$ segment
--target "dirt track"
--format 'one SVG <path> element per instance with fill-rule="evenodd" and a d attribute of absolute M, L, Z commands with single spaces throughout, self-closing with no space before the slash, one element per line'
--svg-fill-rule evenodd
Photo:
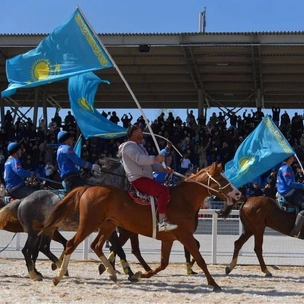
<path fill-rule="evenodd" d="M 94 261 L 87 262 L 71 261 L 69 266 L 70 278 L 64 278 L 58 286 L 54 287 L 51 280 L 55 273 L 50 270 L 50 262 L 45 260 L 38 260 L 37 268 L 44 276 L 44 281 L 40 282 L 31 281 L 28 277 L 24 261 L 13 259 L 0 259 L 0 282 L 1 296 L 0 303 L 106 303 L 234 303 L 304 303 L 304 267 L 281 267 L 277 270 L 269 268 L 273 275 L 273 278 L 265 278 L 258 266 L 237 266 L 229 276 L 224 275 L 224 265 L 208 266 L 211 273 L 218 284 L 222 287 L 223 291 L 219 293 L 214 293 L 211 288 L 206 285 L 206 279 L 200 270 L 194 267 L 200 274 L 194 276 L 186 276 L 184 264 L 170 264 L 167 269 L 151 279 L 143 279 L 136 283 L 130 283 L 123 274 L 118 275 L 118 284 L 114 283 L 108 279 L 107 274 L 98 275 L 98 263 Z M 134 272 L 142 269 L 136 264 L 130 264 Z M 117 265 L 118 271 L 121 266 Z"/>

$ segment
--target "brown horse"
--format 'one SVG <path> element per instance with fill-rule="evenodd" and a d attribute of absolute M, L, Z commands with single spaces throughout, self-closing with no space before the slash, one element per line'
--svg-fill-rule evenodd
<path fill-rule="evenodd" d="M 243 226 L 243 231 L 239 239 L 234 242 L 234 251 L 231 263 L 226 268 L 226 274 L 229 274 L 237 264 L 238 255 L 241 248 L 252 235 L 254 235 L 254 243 L 255 241 L 254 249 L 260 264 L 261 270 L 265 275 L 267 277 L 271 277 L 272 275 L 267 268 L 264 261 L 262 250 L 264 232 L 266 227 L 270 227 L 270 228 L 288 236 L 294 225 L 297 214 L 284 211 L 280 208 L 274 199 L 267 197 L 259 196 L 261 197 L 251 197 L 240 206 L 240 216 Z M 230 214 L 233 205 L 224 207 L 220 213 L 225 219 Z"/>
<path fill-rule="evenodd" d="M 50 234 L 57 228 L 67 229 L 73 222 L 75 215 L 79 214 L 79 225 L 75 236 L 67 242 L 62 265 L 58 275 L 53 280 L 54 285 L 57 285 L 65 273 L 72 253 L 82 241 L 94 231 L 98 230 L 98 235 L 92 243 L 91 248 L 101 260 L 107 269 L 113 282 L 117 280 L 116 274 L 112 266 L 103 254 L 102 249 L 104 243 L 118 226 L 139 234 L 151 237 L 153 228 L 151 211 L 151 207 L 135 204 L 126 191 L 112 186 L 97 186 L 88 188 L 80 186 L 71 192 L 54 208 L 41 233 Z M 177 224 L 178 228 L 169 232 L 158 232 L 156 238 L 162 241 L 161 252 L 161 264 L 155 269 L 144 273 L 142 277 L 149 278 L 167 267 L 173 242 L 178 239 L 191 254 L 205 274 L 208 284 L 212 286 L 214 291 L 221 290 L 209 272 L 206 264 L 199 251 L 193 234 L 195 230 L 195 219 L 196 212 L 207 195 L 216 195 L 231 204 L 233 199 L 239 199 L 241 194 L 221 173 L 222 167 L 216 163 L 189 177 L 189 179 L 170 189 L 171 197 L 166 213 L 169 221 Z"/>

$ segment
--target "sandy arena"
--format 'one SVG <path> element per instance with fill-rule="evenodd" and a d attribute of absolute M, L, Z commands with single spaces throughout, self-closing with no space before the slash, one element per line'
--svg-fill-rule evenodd
<path fill-rule="evenodd" d="M 222 292 L 214 293 L 211 288 L 207 286 L 205 277 L 196 265 L 193 269 L 200 274 L 190 276 L 186 275 L 184 264 L 170 264 L 167 269 L 150 279 L 143 279 L 136 283 L 130 283 L 124 274 L 119 274 L 117 285 L 109 280 L 107 274 L 98 275 L 98 261 L 71 261 L 69 267 L 70 277 L 64 278 L 58 286 L 53 286 L 52 279 L 56 274 L 51 269 L 49 260 L 38 260 L 37 268 L 44 276 L 44 281 L 40 282 L 32 281 L 28 278 L 24 261 L 20 259 L 0 259 L 1 303 L 16 303 L 137 303 L 258 303 L 304 303 L 304 267 L 279 267 L 278 269 L 268 268 L 273 274 L 273 278 L 265 278 L 258 266 L 237 266 L 229 276 L 224 275 L 225 265 L 209 265 L 208 267 L 215 280 L 222 288 Z M 131 263 L 134 272 L 141 270 L 140 265 Z M 120 265 L 116 266 L 120 271 Z"/>

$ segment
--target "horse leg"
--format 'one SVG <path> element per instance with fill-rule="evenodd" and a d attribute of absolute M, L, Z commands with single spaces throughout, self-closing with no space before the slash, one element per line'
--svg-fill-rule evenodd
<path fill-rule="evenodd" d="M 94 240 L 91 245 L 91 248 L 100 259 L 104 265 L 108 273 L 110 273 L 110 274 L 109 278 L 116 283 L 117 282 L 117 278 L 116 273 L 112 265 L 105 256 L 102 250 L 102 248 L 106 240 L 110 238 L 114 231 L 115 231 L 116 227 L 114 224 L 108 221 L 109 222 L 103 222 L 101 226 L 100 225 L 98 234 Z"/>
<path fill-rule="evenodd" d="M 151 269 L 144 259 L 143 258 L 140 251 L 139 244 L 139 239 L 138 234 L 134 233 L 135 234 L 132 234 L 130 238 L 132 253 L 137 259 L 143 267 L 147 273 L 148 272 L 151 270 Z"/>
<path fill-rule="evenodd" d="M 217 284 L 209 272 L 205 261 L 198 250 L 196 240 L 192 234 L 187 232 L 184 229 L 184 232 L 181 228 L 179 231 L 181 232 L 178 237 L 178 239 L 187 249 L 196 261 L 198 265 L 203 271 L 206 277 L 208 285 L 213 286 L 213 291 L 217 291 L 215 292 L 221 291 L 221 287 Z"/>
<path fill-rule="evenodd" d="M 52 240 L 53 240 L 61 244 L 62 244 L 64 249 L 62 252 L 59 258 L 58 257 L 59 262 L 55 263 L 52 263 L 51 267 L 53 271 L 60 267 L 63 259 L 64 254 L 64 250 L 65 250 L 67 241 L 63 236 L 58 230 L 55 230 L 54 235 L 53 233 Z M 69 276 L 68 271 L 67 271 L 65 275 L 68 276 Z"/>
<path fill-rule="evenodd" d="M 90 219 L 85 219 L 79 226 L 77 231 L 73 238 L 67 241 L 62 264 L 58 271 L 58 275 L 52 279 L 54 285 L 57 286 L 67 271 L 68 266 L 71 255 L 75 250 L 80 243 L 94 231 L 99 227 L 94 225 L 88 221 Z M 116 282 L 117 278 L 114 270 L 111 264 L 107 260 L 101 250 L 100 258 L 105 265 L 108 266 L 108 270 L 111 274 L 110 278 Z M 92 243 L 91 247 L 95 252 L 95 244 L 99 243 L 104 244 L 105 240 L 101 241 L 104 235 L 99 232 L 94 242 Z M 114 228 L 106 237 L 108 238 L 115 229 L 115 225 Z"/>
<path fill-rule="evenodd" d="M 41 241 L 39 247 L 39 251 L 46 255 L 53 263 L 53 265 L 57 268 L 61 267 L 62 261 L 55 256 L 51 251 L 50 248 L 51 238 L 45 235 L 42 235 L 41 237 Z M 65 275 L 68 276 L 68 272 L 67 271 Z"/>
<path fill-rule="evenodd" d="M 37 241 L 38 239 L 37 234 L 33 234 L 29 233 L 27 239 L 27 240 L 22 250 L 22 252 L 24 256 L 30 279 L 37 281 L 42 281 L 43 277 L 41 274 L 36 271 L 35 266 L 35 262 L 38 256 L 38 245 Z"/>
<path fill-rule="evenodd" d="M 268 270 L 263 257 L 262 248 L 263 241 L 264 229 L 263 231 L 259 231 L 259 233 L 255 233 L 254 235 L 255 239 L 255 243 L 254 250 L 256 254 L 260 264 L 261 270 L 265 275 L 267 277 L 272 277 L 271 271 L 270 273 L 269 270 Z"/>
<path fill-rule="evenodd" d="M 234 250 L 232 259 L 229 265 L 225 269 L 226 275 L 227 275 L 234 269 L 237 264 L 238 256 L 239 252 L 242 247 L 253 234 L 250 230 L 246 231 L 244 230 L 240 237 L 234 243 Z"/>
<path fill-rule="evenodd" d="M 186 262 L 186 266 L 187 274 L 189 275 L 193 274 L 194 275 L 198 274 L 192 270 L 192 266 L 194 265 L 195 261 L 193 258 L 191 262 L 191 256 L 189 252 L 184 245 L 184 251 Z M 198 240 L 195 239 L 197 244 L 198 249 L 200 248 L 200 244 Z"/>
<path fill-rule="evenodd" d="M 140 277 L 145 278 L 149 278 L 153 276 L 159 272 L 163 270 L 168 266 L 169 260 L 170 255 L 172 246 L 173 245 L 173 241 L 162 241 L 161 246 L 161 262 L 159 266 L 153 270 L 148 271 L 141 275 L 143 276 Z"/>
<path fill-rule="evenodd" d="M 141 275 L 141 272 L 139 272 L 134 275 L 127 261 L 125 253 L 119 241 L 118 235 L 117 234 L 115 230 L 114 230 L 109 239 L 112 245 L 112 247 L 114 251 L 120 258 L 121 264 L 123 268 L 125 274 L 127 274 L 130 281 L 138 281 L 138 279 Z"/>

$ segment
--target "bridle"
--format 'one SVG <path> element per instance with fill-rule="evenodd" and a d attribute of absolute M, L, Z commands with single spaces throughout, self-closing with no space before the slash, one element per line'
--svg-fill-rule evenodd
<path fill-rule="evenodd" d="M 211 197 L 212 193 L 210 191 L 223 195 L 227 198 L 229 197 L 222 191 L 229 186 L 233 187 L 232 186 L 231 184 L 228 180 L 227 183 L 225 186 L 221 186 L 221 184 L 213 177 L 212 177 L 208 171 L 204 171 L 207 175 L 208 176 L 207 185 L 197 181 L 191 179 L 191 177 L 187 177 L 179 173 L 173 173 L 185 179 L 187 179 L 187 181 L 195 183 L 200 185 L 208 189 L 208 193 Z M 211 181 L 215 182 L 218 185 L 218 189 L 215 189 L 211 187 L 210 186 Z M 221 175 L 223 176 L 222 172 Z"/>

